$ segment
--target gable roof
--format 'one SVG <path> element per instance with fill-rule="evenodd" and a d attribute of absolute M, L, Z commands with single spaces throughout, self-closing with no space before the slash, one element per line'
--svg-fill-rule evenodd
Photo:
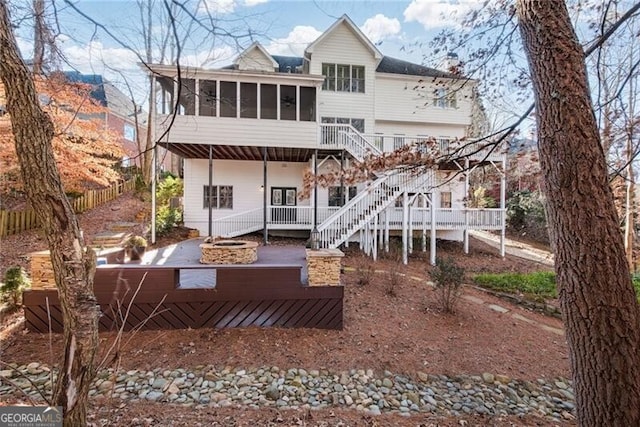
<path fill-rule="evenodd" d="M 233 65 L 238 65 L 241 58 L 248 54 L 251 50 L 257 49 L 269 60 L 270 60 L 274 68 L 278 68 L 278 63 L 274 59 L 258 41 L 254 42 L 237 57 L 234 61 Z"/>
<path fill-rule="evenodd" d="M 286 56 L 272 55 L 273 59 L 277 62 L 277 67 L 279 72 L 286 73 L 301 73 L 300 67 L 302 67 L 304 60 L 302 57 Z"/>
<path fill-rule="evenodd" d="M 432 68 L 387 56 L 384 56 L 376 69 L 377 72 L 394 74 L 399 74 L 430 77 L 449 78 L 457 79 L 461 76 Z"/>
<path fill-rule="evenodd" d="M 371 52 L 376 59 L 380 60 L 383 56 L 381 52 L 376 47 L 362 32 L 345 13 L 341 18 L 336 21 L 332 26 L 323 33 L 305 49 L 305 53 L 313 53 L 314 48 L 319 44 L 331 33 L 342 24 L 346 25 L 353 33 Z"/>
<path fill-rule="evenodd" d="M 131 121 L 134 114 L 138 113 L 140 123 L 145 123 L 146 119 L 145 115 L 140 106 L 138 106 L 138 111 L 135 111 L 135 106 L 132 100 L 115 86 L 104 79 L 101 75 L 93 74 L 85 74 L 75 71 L 65 71 L 63 73 L 68 81 L 81 83 L 91 85 L 90 96 L 102 106 L 108 108 L 111 112 Z"/>

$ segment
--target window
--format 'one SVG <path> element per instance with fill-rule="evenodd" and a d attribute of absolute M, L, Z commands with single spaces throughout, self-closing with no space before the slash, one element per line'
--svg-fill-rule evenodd
<path fill-rule="evenodd" d="M 261 99 L 260 104 L 261 112 L 260 119 L 277 119 L 277 86 L 272 84 L 260 84 Z"/>
<path fill-rule="evenodd" d="M 451 89 L 445 88 L 438 88 L 434 90 L 434 98 L 433 103 L 435 107 L 444 108 L 456 108 L 457 106 L 456 92 Z"/>
<path fill-rule="evenodd" d="M 135 141 L 136 130 L 135 127 L 129 124 L 125 123 L 124 125 L 123 134 L 124 138 L 129 141 Z"/>
<path fill-rule="evenodd" d="M 257 83 L 241 83 L 240 105 L 241 107 L 240 113 L 240 117 L 245 118 L 257 118 Z"/>
<path fill-rule="evenodd" d="M 199 116 L 209 116 L 216 117 L 216 86 L 217 82 L 208 80 L 200 80 L 199 85 Z"/>
<path fill-rule="evenodd" d="M 177 110 L 179 115 L 195 115 L 195 103 L 196 99 L 195 94 L 195 79 L 182 79 L 181 84 L 178 108 Z"/>
<path fill-rule="evenodd" d="M 357 193 L 357 187 L 355 186 L 345 187 L 333 186 L 328 188 L 328 206 L 332 207 L 343 206 L 346 202 L 346 191 L 343 190 L 348 190 L 349 200 L 355 197 Z"/>
<path fill-rule="evenodd" d="M 441 192 L 440 195 L 440 207 L 443 209 L 447 209 L 452 207 L 452 193 L 450 192 Z"/>
<path fill-rule="evenodd" d="M 361 133 L 364 133 L 365 129 L 365 120 L 357 118 L 323 117 L 321 119 L 321 123 L 332 123 L 350 125 L 356 130 Z"/>
<path fill-rule="evenodd" d="M 220 84 L 220 117 L 237 117 L 237 82 L 229 82 L 221 81 Z"/>
<path fill-rule="evenodd" d="M 280 85 L 280 120 L 296 120 L 296 105 L 297 101 L 296 96 L 296 86 Z"/>
<path fill-rule="evenodd" d="M 209 192 L 209 186 L 204 185 L 203 188 L 203 208 L 208 209 L 210 201 L 212 209 L 233 209 L 233 186 L 212 186 Z"/>
<path fill-rule="evenodd" d="M 325 78 L 322 89 L 329 91 L 350 92 L 365 93 L 365 67 L 345 64 L 332 64 L 322 63 L 322 73 Z"/>

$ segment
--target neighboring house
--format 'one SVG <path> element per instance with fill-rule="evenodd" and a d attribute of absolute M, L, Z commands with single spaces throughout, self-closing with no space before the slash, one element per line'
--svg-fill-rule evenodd
<path fill-rule="evenodd" d="M 127 153 L 122 162 L 123 167 L 140 166 L 140 151 L 144 149 L 147 135 L 147 112 L 135 104 L 130 97 L 126 95 L 111 83 L 104 79 L 101 75 L 89 74 L 82 74 L 78 72 L 64 72 L 67 79 L 72 82 L 87 84 L 91 86 L 91 97 L 106 109 L 105 113 L 101 114 L 107 128 L 119 135 L 120 142 Z M 176 156 L 161 148 L 159 155 L 159 167 L 163 170 L 178 171 Z"/>
<path fill-rule="evenodd" d="M 465 166 L 465 162 L 443 165 L 418 176 L 400 173 L 372 176 L 370 181 L 344 188 L 337 186 L 317 189 L 317 194 L 300 199 L 305 171 L 325 173 L 356 165 L 368 155 L 378 155 L 434 137 L 444 151 L 452 139 L 465 137 L 472 120 L 472 104 L 475 82 L 438 70 L 384 56 L 345 14 L 306 49 L 303 57 L 272 56 L 258 43 L 254 43 L 238 56 L 232 66 L 216 69 L 180 67 L 180 80 L 175 66 L 150 65 L 156 84 L 155 136 L 163 147 L 184 157 L 184 223 L 206 235 L 231 237 L 266 229 L 271 233 L 286 230 L 303 230 L 307 234 L 317 226 L 319 245 L 332 248 L 357 239 L 367 252 L 375 253 L 376 245 L 388 245 L 388 234 L 403 234 L 406 249 L 413 245 L 409 235 L 427 236 L 468 242 L 466 231 L 473 229 L 504 230 L 504 197 L 499 209 L 465 209 L 468 181 L 465 174 L 451 178 Z M 504 171 L 504 156 L 496 151 L 493 155 L 481 150 L 469 159 L 469 165 L 488 165 Z M 435 263 L 435 239 L 431 239 L 431 259 Z"/>

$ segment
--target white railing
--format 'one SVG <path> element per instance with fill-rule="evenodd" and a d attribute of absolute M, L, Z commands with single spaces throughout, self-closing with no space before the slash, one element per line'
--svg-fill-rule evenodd
<path fill-rule="evenodd" d="M 212 220 L 212 230 L 213 236 L 226 237 L 234 237 L 263 229 L 264 223 L 264 213 L 263 208 L 258 208 Z M 314 224 L 313 222 L 314 208 L 311 206 L 267 206 L 267 227 L 274 229 L 280 227 L 291 229 L 304 229 L 311 230 Z M 337 207 L 319 207 L 317 209 L 318 218 L 317 223 L 319 224 L 341 208 Z"/>
<path fill-rule="evenodd" d="M 346 149 L 355 159 L 361 162 L 369 155 L 379 155 L 383 152 L 374 145 L 358 131 L 350 125 L 346 124 L 338 124 L 324 123 L 320 125 L 320 147 L 325 148 Z"/>
<path fill-rule="evenodd" d="M 257 231 L 263 228 L 263 208 L 259 208 L 216 219 L 212 221 L 212 235 L 215 237 L 233 237 Z"/>
<path fill-rule="evenodd" d="M 323 247 L 333 248 L 337 247 L 392 203 L 404 192 L 410 192 L 418 188 L 434 187 L 435 177 L 433 171 L 418 175 L 398 171 L 394 173 L 388 173 L 379 178 L 362 191 L 335 213 L 318 226 L 319 240 Z"/>
<path fill-rule="evenodd" d="M 505 211 L 501 209 L 479 209 L 437 208 L 435 214 L 436 223 L 435 227 L 440 230 L 489 229 L 502 229 Z M 412 207 L 410 216 L 412 228 L 418 229 L 424 226 L 431 227 L 431 212 L 429 207 L 424 208 Z M 388 221 L 390 229 L 402 229 L 403 209 L 401 208 L 386 209 L 385 215 L 388 215 Z"/>
<path fill-rule="evenodd" d="M 432 143 L 434 140 L 437 145 L 437 150 L 440 155 L 449 155 L 455 153 L 457 158 L 465 155 L 469 155 L 471 159 L 476 159 L 483 160 L 486 156 L 488 160 L 499 160 L 502 155 L 499 146 L 490 154 L 490 147 L 482 148 L 484 143 L 468 141 L 455 142 L 450 138 L 427 136 L 429 135 L 408 135 L 372 134 L 362 134 L 361 136 L 368 141 L 382 152 L 388 153 L 408 145 L 413 145 L 417 147 L 426 143 Z"/>

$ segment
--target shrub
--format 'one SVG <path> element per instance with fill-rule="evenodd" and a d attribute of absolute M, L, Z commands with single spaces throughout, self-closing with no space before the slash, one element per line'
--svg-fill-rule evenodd
<path fill-rule="evenodd" d="M 507 218 L 507 227 L 516 231 L 527 233 L 531 238 L 547 243 L 549 240 L 547 228 L 546 218 L 544 210 L 544 200 L 542 196 L 539 192 L 533 192 L 527 190 L 523 191 L 515 192 L 508 199 L 506 204 Z"/>
<path fill-rule="evenodd" d="M 146 239 L 144 237 L 137 235 L 136 235 L 129 237 L 125 242 L 125 247 L 147 247 L 148 243 Z"/>
<path fill-rule="evenodd" d="M 430 271 L 429 275 L 435 284 L 437 296 L 442 310 L 449 313 L 455 312 L 455 308 L 460 296 L 464 273 L 464 269 L 456 264 L 452 258 L 438 259 L 434 268 Z"/>
<path fill-rule="evenodd" d="M 159 208 L 156 214 L 156 234 L 160 236 L 167 234 L 171 229 L 175 227 L 182 222 L 182 214 L 180 210 L 176 208 L 172 208 L 166 205 Z"/>
<path fill-rule="evenodd" d="M 388 269 L 387 276 L 387 280 L 385 284 L 385 294 L 392 297 L 397 297 L 397 290 L 399 287 L 403 277 L 402 270 L 402 255 L 395 252 Z"/>
<path fill-rule="evenodd" d="M 360 286 L 366 286 L 370 284 L 372 280 L 375 271 L 373 266 L 368 257 L 361 256 L 356 259 L 356 264 L 357 284 Z"/>
<path fill-rule="evenodd" d="M 171 198 L 183 196 L 183 183 L 180 178 L 176 178 L 170 175 L 168 176 L 159 183 L 156 192 L 156 196 L 157 204 L 160 206 L 168 205 Z"/>
<path fill-rule="evenodd" d="M 4 282 L 0 288 L 0 294 L 3 301 L 7 301 L 15 306 L 19 304 L 23 291 L 30 286 L 30 282 L 23 268 L 19 266 L 12 266 L 5 271 Z"/>

